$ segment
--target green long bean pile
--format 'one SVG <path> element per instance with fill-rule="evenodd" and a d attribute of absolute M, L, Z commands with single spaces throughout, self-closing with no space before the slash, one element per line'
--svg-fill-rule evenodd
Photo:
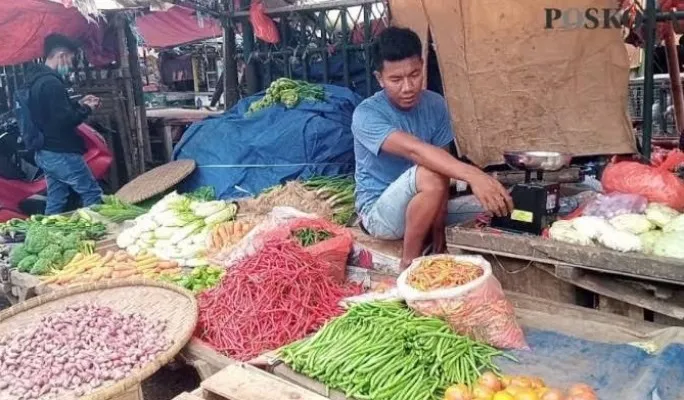
<path fill-rule="evenodd" d="M 355 305 L 347 313 L 324 326 L 315 336 L 292 344 L 282 349 L 280 355 L 283 360 L 295 370 L 345 393 L 347 397 L 363 400 L 379 400 L 384 399 L 403 400 L 442 399 L 447 387 L 456 383 L 473 384 L 484 370 L 499 371 L 493 360 L 497 356 L 511 357 L 496 349 L 454 333 L 445 322 L 434 318 L 420 317 L 397 302 L 379 302 Z"/>

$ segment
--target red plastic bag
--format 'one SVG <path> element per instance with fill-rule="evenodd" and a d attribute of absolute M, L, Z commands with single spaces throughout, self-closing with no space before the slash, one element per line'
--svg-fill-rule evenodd
<path fill-rule="evenodd" d="M 669 171 L 631 161 L 611 163 L 604 170 L 601 181 L 603 186 L 604 192 L 608 193 L 615 192 L 635 194 L 641 195 L 647 198 L 649 202 L 665 204 L 679 211 L 684 211 L 684 182 Z"/>
<path fill-rule="evenodd" d="M 255 36 L 265 42 L 272 44 L 276 44 L 280 41 L 278 29 L 273 20 L 266 14 L 264 5 L 262 1 L 258 0 L 259 1 L 252 1 L 250 8 L 250 23 L 253 25 Z"/>
<path fill-rule="evenodd" d="M 666 171 L 676 171 L 680 166 L 684 165 L 684 152 L 678 149 L 676 149 L 668 152 L 666 156 L 662 162 L 658 167 L 660 169 Z"/>
<path fill-rule="evenodd" d="M 302 229 L 308 228 L 318 230 L 324 230 L 332 234 L 332 237 L 311 246 L 302 248 L 317 259 L 326 262 L 330 265 L 331 276 L 338 282 L 345 282 L 346 274 L 347 261 L 353 245 L 353 237 L 350 231 L 321 218 L 299 218 L 288 222 L 282 226 L 271 231 L 264 232 L 263 235 L 268 236 L 269 239 L 292 239 L 293 232 Z"/>

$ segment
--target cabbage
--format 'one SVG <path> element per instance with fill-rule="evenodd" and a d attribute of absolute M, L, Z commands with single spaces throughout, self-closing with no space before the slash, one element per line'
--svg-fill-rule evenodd
<path fill-rule="evenodd" d="M 602 245 L 610 249 L 623 252 L 642 251 L 642 245 L 641 240 L 638 236 L 628 232 L 619 230 L 611 227 L 611 228 L 604 231 L 599 235 L 598 240 Z"/>
<path fill-rule="evenodd" d="M 572 227 L 579 232 L 585 236 L 589 237 L 591 239 L 596 239 L 600 235 L 602 231 L 611 230 L 612 228 L 605 219 L 597 216 L 582 216 L 576 218 L 572 220 Z"/>
<path fill-rule="evenodd" d="M 642 245 L 642 253 L 647 254 L 652 254 L 655 244 L 659 241 L 663 234 L 663 232 L 659 230 L 653 230 L 639 235 Z"/>
<path fill-rule="evenodd" d="M 637 235 L 647 232 L 655 228 L 655 225 L 648 220 L 645 215 L 639 214 L 624 214 L 615 217 L 609 220 L 609 223 L 618 230 L 631 233 Z"/>
<path fill-rule="evenodd" d="M 667 233 L 670 232 L 680 232 L 684 231 L 684 214 L 682 214 L 671 220 L 668 224 L 663 227 L 663 231 Z"/>
<path fill-rule="evenodd" d="M 660 239 L 655 245 L 652 253 L 659 256 L 684 259 L 684 231 L 677 231 L 663 234 Z"/>
<path fill-rule="evenodd" d="M 676 218 L 680 214 L 675 210 L 667 205 L 656 203 L 650 203 L 646 209 L 645 214 L 647 219 L 651 222 L 657 226 L 662 228 L 669 223 L 672 219 Z"/>
<path fill-rule="evenodd" d="M 568 243 L 580 245 L 593 245 L 591 238 L 567 226 L 568 225 L 563 223 L 566 221 L 559 221 L 554 223 L 549 230 L 549 236 L 551 239 Z"/>

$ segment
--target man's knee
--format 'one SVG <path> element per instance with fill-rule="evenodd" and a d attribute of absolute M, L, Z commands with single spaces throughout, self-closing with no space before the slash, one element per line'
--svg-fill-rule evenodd
<path fill-rule="evenodd" d="M 416 175 L 417 187 L 419 192 L 426 192 L 443 195 L 448 192 L 449 182 L 448 178 L 438 173 L 424 167 L 418 165 Z"/>

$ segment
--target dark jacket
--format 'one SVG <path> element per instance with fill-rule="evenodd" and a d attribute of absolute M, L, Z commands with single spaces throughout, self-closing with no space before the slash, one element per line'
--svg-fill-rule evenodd
<path fill-rule="evenodd" d="M 82 106 L 70 99 L 67 91 L 67 87 L 63 79 L 52 69 L 42 64 L 37 64 L 31 72 L 31 77 L 28 82 L 30 86 L 29 107 L 34 122 L 44 135 L 44 143 L 43 150 L 65 153 L 85 153 L 85 142 L 76 132 L 76 127 L 86 120 L 91 111 L 88 107 Z"/>

